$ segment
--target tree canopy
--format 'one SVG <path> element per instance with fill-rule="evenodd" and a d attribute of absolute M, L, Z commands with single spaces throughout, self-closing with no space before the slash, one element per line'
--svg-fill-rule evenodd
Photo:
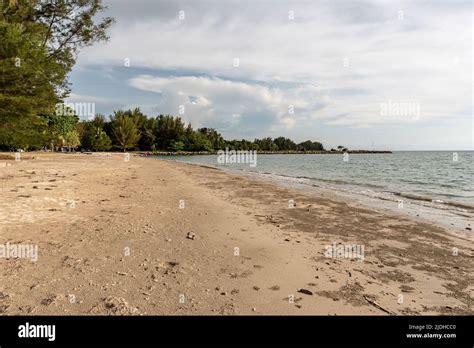
<path fill-rule="evenodd" d="M 93 18 L 105 9 L 100 0 L 56 0 L 52 1 L 30 0 L 17 0 L 15 1 L 2 1 L 0 7 L 0 74 L 0 147 L 11 149 L 18 147 L 24 148 L 41 146 L 45 140 L 43 136 L 52 120 L 44 117 L 63 117 L 55 114 L 55 106 L 66 98 L 70 91 L 67 75 L 71 71 L 80 49 L 98 42 L 107 40 L 106 30 L 114 21 L 109 16 L 97 21 Z"/>
<path fill-rule="evenodd" d="M 307 141 L 297 144 L 290 139 L 282 137 L 257 139 L 253 141 L 245 140 L 226 140 L 215 128 L 200 128 L 195 130 L 190 123 L 186 124 L 181 118 L 170 115 L 159 115 L 155 117 L 148 117 L 138 108 L 126 110 L 116 110 L 108 122 L 103 115 L 98 114 L 94 119 L 81 121 L 78 125 L 82 150 L 101 151 L 112 149 L 118 150 L 165 151 L 189 151 L 193 152 L 200 151 L 213 152 L 227 148 L 234 150 L 285 151 L 317 151 L 324 150 L 323 144 L 317 142 Z"/>

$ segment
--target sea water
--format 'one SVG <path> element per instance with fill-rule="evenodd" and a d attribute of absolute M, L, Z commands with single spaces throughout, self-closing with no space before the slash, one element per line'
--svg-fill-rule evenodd
<path fill-rule="evenodd" d="M 230 163 L 222 164 L 218 162 L 218 156 L 171 156 L 165 158 L 191 163 L 208 165 L 230 170 L 246 171 L 276 179 L 297 181 L 300 183 L 330 189 L 342 190 L 358 194 L 369 195 L 376 198 L 400 200 L 405 199 L 417 200 L 442 205 L 448 205 L 464 208 L 474 208 L 474 151 L 404 151 L 385 154 L 349 154 L 345 156 L 341 154 L 287 154 L 257 155 L 257 165 L 253 167 L 244 163 Z"/>

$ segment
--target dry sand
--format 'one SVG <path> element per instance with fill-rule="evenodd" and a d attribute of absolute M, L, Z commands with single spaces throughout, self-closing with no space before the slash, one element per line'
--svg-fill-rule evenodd
<path fill-rule="evenodd" d="M 35 154 L 23 154 L 22 161 L 0 160 L 0 244 L 31 244 L 39 246 L 37 262 L 22 258 L 0 258 L 0 313 L 4 315 L 83 314 L 147 315 L 160 314 L 317 314 L 321 315 L 378 314 L 473 314 L 473 232 L 457 233 L 412 219 L 352 206 L 327 194 L 318 194 L 287 188 L 256 178 L 251 178 L 193 165 L 133 156 L 126 162 L 123 154 Z M 364 246 L 364 259 L 325 256 L 325 247 L 334 243 Z M 290 207 L 289 200 L 294 200 L 294 208 Z"/>

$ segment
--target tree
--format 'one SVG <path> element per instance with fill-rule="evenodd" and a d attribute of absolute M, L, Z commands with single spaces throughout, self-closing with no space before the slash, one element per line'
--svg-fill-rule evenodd
<path fill-rule="evenodd" d="M 193 151 L 205 151 L 209 152 L 213 151 L 212 145 L 211 143 L 202 133 L 198 132 L 194 132 L 191 138 L 190 150 Z"/>
<path fill-rule="evenodd" d="M 279 150 L 294 150 L 296 149 L 296 145 L 291 139 L 283 137 L 279 137 L 274 139 L 274 144 L 276 144 L 277 145 Z"/>
<path fill-rule="evenodd" d="M 137 126 L 134 119 L 132 117 L 128 112 L 116 111 L 112 117 L 111 116 L 112 134 L 117 146 L 121 148 L 125 152 L 128 148 L 132 148 L 136 146 L 140 138 L 140 134 Z"/>
<path fill-rule="evenodd" d="M 212 148 L 215 150 L 221 149 L 225 147 L 225 141 L 221 135 L 215 129 L 211 128 L 201 128 L 197 130 L 207 138 L 211 144 Z"/>
<path fill-rule="evenodd" d="M 301 151 L 323 151 L 324 149 L 323 145 L 319 142 L 313 142 L 309 140 L 306 141 L 301 143 L 297 145 L 298 149 Z"/>
<path fill-rule="evenodd" d="M 38 116 L 53 114 L 55 105 L 67 96 L 69 92 L 67 76 L 75 62 L 79 49 L 97 42 L 107 40 L 106 30 L 113 22 L 112 18 L 106 17 L 96 24 L 93 18 L 105 9 L 100 0 L 57 0 L 51 1 L 29 0 L 16 0 L 14 1 L 1 1 L 0 7 L 0 69 L 2 76 L 0 80 L 0 146 L 9 147 L 19 144 L 24 147 L 32 146 L 36 147 L 42 142 L 41 138 L 45 131 L 45 119 Z"/>
<path fill-rule="evenodd" d="M 80 49 L 98 42 L 109 40 L 106 31 L 115 20 L 110 17 L 102 17 L 99 23 L 94 22 L 94 17 L 97 18 L 99 14 L 106 9 L 101 0 L 66 0 L 40 1 L 36 0 L 34 8 L 34 16 L 36 20 L 44 25 L 48 29 L 43 33 L 42 42 L 42 47 L 48 48 L 48 58 L 61 60 L 66 63 L 73 64 Z"/>
<path fill-rule="evenodd" d="M 2 12 L 0 12 L 0 65 L 1 76 L 0 83 L 0 141 L 5 145 L 13 146 L 21 144 L 22 147 L 26 147 L 31 143 L 37 143 L 46 125 L 40 114 L 53 114 L 55 105 L 59 100 L 56 94 L 56 89 L 67 74 L 59 63 L 46 59 L 47 51 L 41 47 L 42 34 L 45 29 L 43 25 L 32 20 L 33 13 L 30 5 L 25 1 L 19 1 L 17 5 L 2 3 Z"/>
<path fill-rule="evenodd" d="M 80 141 L 79 134 L 77 130 L 73 130 L 68 132 L 67 132 L 65 136 L 64 137 L 64 142 L 67 147 L 68 145 L 69 151 L 70 151 L 80 145 Z"/>
<path fill-rule="evenodd" d="M 184 149 L 190 151 L 191 151 L 192 145 L 192 140 L 194 132 L 191 123 L 188 123 L 184 133 Z"/>
<path fill-rule="evenodd" d="M 106 121 L 104 115 L 100 114 L 96 114 L 94 118 L 95 119 L 92 119 L 90 123 L 95 127 L 98 128 L 103 129 L 106 123 Z"/>
<path fill-rule="evenodd" d="M 75 115 L 74 111 L 68 108 L 57 108 L 55 115 L 46 115 L 42 117 L 46 122 L 47 126 L 47 130 L 45 131 L 47 138 L 52 150 L 53 150 L 59 146 L 65 146 L 65 139 L 68 133 L 75 131 L 79 118 Z"/>
<path fill-rule="evenodd" d="M 178 117 L 174 118 L 173 116 L 169 115 L 160 115 L 156 120 L 155 137 L 156 135 L 156 147 L 159 149 L 163 149 L 165 150 L 170 149 L 171 143 L 173 141 L 180 141 L 184 142 L 185 134 L 185 125 L 183 121 Z"/>
<path fill-rule="evenodd" d="M 151 150 L 155 150 L 156 146 L 156 134 L 155 136 L 156 123 L 157 123 L 155 118 L 151 118 L 147 119 L 145 115 L 145 120 L 139 125 L 139 129 L 141 136 L 138 144 L 141 151 L 142 150 L 148 151 Z"/>
<path fill-rule="evenodd" d="M 182 151 L 184 148 L 185 144 L 183 142 L 179 141 L 172 141 L 170 146 L 170 150 L 174 152 Z"/>
<path fill-rule="evenodd" d="M 101 151 L 109 150 L 112 146 L 112 142 L 110 138 L 102 128 L 97 126 L 97 124 L 101 124 L 105 125 L 105 123 L 98 123 L 96 119 L 90 121 L 84 121 L 79 124 L 80 131 L 81 147 L 88 150 Z"/>
<path fill-rule="evenodd" d="M 95 132 L 94 137 L 92 140 L 91 148 L 96 151 L 104 151 L 109 150 L 112 146 L 112 142 L 110 138 L 103 130 L 99 128 L 95 128 Z"/>
<path fill-rule="evenodd" d="M 259 145 L 258 146 L 261 151 L 271 151 L 272 149 L 272 145 L 273 141 L 272 138 L 268 137 L 267 138 L 259 139 L 255 139 L 254 142 Z"/>

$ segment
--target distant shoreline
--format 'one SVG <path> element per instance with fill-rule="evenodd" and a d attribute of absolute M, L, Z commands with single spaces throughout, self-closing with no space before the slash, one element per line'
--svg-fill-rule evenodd
<path fill-rule="evenodd" d="M 262 151 L 256 150 L 258 154 L 270 155 L 287 154 L 295 155 L 312 154 L 342 154 L 346 153 L 353 154 L 391 154 L 393 151 L 383 150 L 359 150 L 337 151 Z M 217 151 L 212 152 L 202 151 L 195 152 L 189 151 L 180 151 L 176 152 L 166 151 L 139 151 L 134 153 L 141 156 L 182 156 L 205 155 L 218 155 Z M 234 150 L 237 151 L 253 151 L 251 150 Z"/>

